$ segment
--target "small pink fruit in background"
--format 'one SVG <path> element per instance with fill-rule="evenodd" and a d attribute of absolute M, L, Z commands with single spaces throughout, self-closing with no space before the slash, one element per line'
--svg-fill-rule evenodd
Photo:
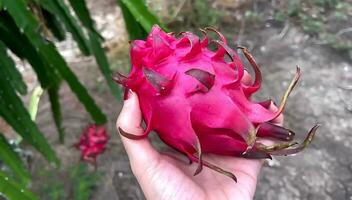
<path fill-rule="evenodd" d="M 100 126 L 93 124 L 89 124 L 83 131 L 79 141 L 75 146 L 77 148 L 81 151 L 81 159 L 88 162 L 93 163 L 95 166 L 97 157 L 105 151 L 109 138 L 106 131 L 105 126 Z"/>
<path fill-rule="evenodd" d="M 128 77 L 117 73 L 114 78 L 116 82 L 137 93 L 144 119 L 147 125 L 145 133 L 139 136 L 128 133 L 119 128 L 120 133 L 124 136 L 131 139 L 138 139 L 145 138 L 153 130 L 158 134 L 161 140 L 173 148 L 184 154 L 191 160 L 199 164 L 195 174 L 199 173 L 204 165 L 236 180 L 234 175 L 202 159 L 202 153 L 211 153 L 220 155 L 233 156 L 257 159 L 266 158 L 271 158 L 271 155 L 287 155 L 297 153 L 303 149 L 311 142 L 318 127 L 314 126 L 310 131 L 302 144 L 292 142 L 294 133 L 286 128 L 271 123 L 283 112 L 289 94 L 296 85 L 300 75 L 300 70 L 297 66 L 296 73 L 283 96 L 276 112 L 269 108 L 273 102 L 269 100 L 257 102 L 251 99 L 252 95 L 260 89 L 262 79 L 260 71 L 255 61 L 246 48 L 239 47 L 254 69 L 255 75 L 253 83 L 244 80 L 244 67 L 237 53 L 228 46 L 225 37 L 213 28 L 206 28 L 203 32 L 205 36 L 202 40 L 195 34 L 188 32 L 181 32 L 179 39 L 171 33 L 165 33 L 158 26 L 154 26 L 146 40 L 136 40 L 131 43 L 131 57 L 132 69 Z M 218 34 L 220 39 L 211 41 L 219 47 L 216 51 L 211 51 L 208 47 L 209 39 L 206 31 L 212 31 Z M 271 147 L 260 142 L 257 138 L 270 138 L 274 143 Z M 225 59 L 226 55 L 230 59 Z"/>

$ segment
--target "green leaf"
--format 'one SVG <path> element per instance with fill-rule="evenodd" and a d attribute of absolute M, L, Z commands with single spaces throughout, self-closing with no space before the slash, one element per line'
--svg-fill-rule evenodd
<path fill-rule="evenodd" d="M 86 7 L 85 0 L 69 0 L 70 3 L 73 9 L 83 25 L 89 30 L 89 34 L 90 46 L 93 53 L 95 57 L 96 61 L 110 88 L 114 96 L 119 99 L 120 95 L 120 93 L 119 89 L 112 79 L 112 77 L 111 79 L 112 73 L 109 66 L 108 60 L 103 49 L 99 40 L 101 37 L 94 27 L 94 23 L 90 16 L 90 14 L 88 8 Z"/>
<path fill-rule="evenodd" d="M 94 24 L 91 18 L 90 19 L 90 15 L 85 3 L 85 0 L 69 0 L 69 2 L 76 14 L 84 26 L 88 28 L 90 30 L 94 30 Z"/>
<path fill-rule="evenodd" d="M 47 160 L 58 165 L 59 161 L 55 153 L 48 143 L 43 135 L 39 130 L 35 123 L 31 119 L 29 114 L 26 109 L 21 100 L 17 95 L 10 84 L 4 79 L 0 79 L 0 116 L 2 116 L 8 124 L 12 126 L 17 133 L 20 134 L 23 139 L 30 144 L 35 147 L 38 151 L 42 153 Z M 0 72 L 0 77 L 6 76 L 1 70 Z"/>
<path fill-rule="evenodd" d="M 76 16 L 78 17 L 82 24 L 84 26 L 91 32 L 92 32 L 98 35 L 101 40 L 103 38 L 96 30 L 94 26 L 94 22 L 91 17 L 88 9 L 86 5 L 86 1 L 84 0 L 69 0 L 69 2 L 71 6 L 75 12 Z"/>
<path fill-rule="evenodd" d="M 83 200 L 90 199 L 91 196 L 95 186 L 97 186 L 97 184 L 100 180 L 102 175 L 96 172 L 89 172 L 88 168 L 86 163 L 80 163 L 80 164 L 73 166 L 70 170 L 70 177 L 73 183 L 74 183 L 73 192 L 73 199 L 76 200 Z"/>
<path fill-rule="evenodd" d="M 36 31 L 39 23 L 35 19 L 31 14 L 26 8 L 26 3 L 22 0 L 3 0 L 5 5 L 8 9 L 9 13 L 13 16 L 16 23 L 24 32 L 24 33 L 38 52 L 45 60 L 49 65 L 57 70 L 60 74 L 67 82 L 72 91 L 76 94 L 77 97 L 85 107 L 86 109 L 91 115 L 96 124 L 105 124 L 107 120 L 106 116 L 102 112 L 88 93 L 86 89 L 79 81 L 75 75 L 71 70 L 61 55 L 57 51 L 54 45 L 50 42 L 42 38 Z"/>
<path fill-rule="evenodd" d="M 143 39 L 146 38 L 147 34 L 148 34 L 143 28 L 135 19 L 131 13 L 125 5 L 120 1 L 119 0 L 119 5 L 121 9 L 124 19 L 126 28 L 128 32 L 130 41 L 131 40 L 139 39 Z"/>
<path fill-rule="evenodd" d="M 29 62 L 36 73 L 40 83 L 43 88 L 47 88 L 51 82 L 57 82 L 59 79 L 53 70 L 48 70 L 49 66 L 43 61 L 41 57 L 38 53 L 35 48 L 26 37 L 26 36 L 22 34 L 11 17 L 7 12 L 2 11 L 0 14 L 0 38 L 7 47 L 15 54 L 21 59 L 25 59 Z"/>
<path fill-rule="evenodd" d="M 14 89 L 18 91 L 21 95 L 25 95 L 27 92 L 27 87 L 22 78 L 21 74 L 18 70 L 13 60 L 9 56 L 6 51 L 7 50 L 4 44 L 0 41 L 0 63 L 1 67 L 0 70 L 2 70 L 3 74 L 6 74 L 2 78 L 7 80 L 12 86 Z"/>
<path fill-rule="evenodd" d="M 0 194 L 5 196 L 8 200 L 36 200 L 38 199 L 34 194 L 24 187 L 8 177 L 5 173 L 0 171 Z"/>
<path fill-rule="evenodd" d="M 99 40 L 100 40 L 101 37 L 94 27 L 94 23 L 90 16 L 89 10 L 87 8 L 85 2 L 85 0 L 69 0 L 70 3 L 81 22 L 88 30 L 89 34 L 90 46 L 91 50 L 95 57 L 97 63 L 108 84 L 109 87 L 114 96 L 119 100 L 120 100 L 120 93 L 119 89 L 117 85 L 112 79 L 112 73 L 109 66 L 108 60 Z"/>
<path fill-rule="evenodd" d="M 60 20 L 54 15 L 45 9 L 42 8 L 41 10 L 43 15 L 44 21 L 45 19 L 46 26 L 57 40 L 60 41 L 61 41 L 65 40 L 66 36 L 66 31 L 62 25 Z"/>
<path fill-rule="evenodd" d="M 168 31 L 166 27 L 162 24 L 154 14 L 149 11 L 147 7 L 144 3 L 143 0 L 121 0 L 121 3 L 125 5 L 138 23 L 140 23 L 144 30 L 149 33 L 150 32 L 152 27 L 154 24 L 158 24 L 161 27 L 166 31 Z"/>
<path fill-rule="evenodd" d="M 17 176 L 21 181 L 24 184 L 22 185 L 27 185 L 27 184 L 29 180 L 29 174 L 25 167 L 24 166 L 20 158 L 17 153 L 16 153 L 3 135 L 4 134 L 0 133 L 0 160 L 4 162 L 8 167 L 12 169 L 12 170 Z"/>
<path fill-rule="evenodd" d="M 60 106 L 59 97 L 59 86 L 53 86 L 48 89 L 49 99 L 51 104 L 51 108 L 53 116 L 53 117 L 57 130 L 59 134 L 59 139 L 60 143 L 64 144 L 64 135 L 65 137 L 64 129 L 62 126 L 62 118 Z"/>
<path fill-rule="evenodd" d="M 6 11 L 0 11 L 0 38 L 7 47 L 20 58 L 23 59 L 24 57 L 24 49 L 21 42 L 17 40 L 17 27 L 11 22 L 13 21 Z M 15 29 L 14 33 L 11 32 Z"/>
<path fill-rule="evenodd" d="M 28 111 L 32 120 L 35 121 L 36 119 L 38 109 L 41 96 L 43 93 L 43 89 L 39 86 L 37 87 L 36 87 L 32 93 L 29 104 L 28 109 Z"/>
<path fill-rule="evenodd" d="M 69 9 L 62 0 L 42 0 L 40 1 L 39 1 L 42 6 L 54 15 L 58 17 L 62 21 L 66 28 L 72 35 L 74 39 L 77 43 L 81 51 L 84 55 L 90 55 L 90 52 L 88 42 L 84 34 L 83 35 L 83 31 L 77 22 L 77 20 L 71 14 Z"/>
<path fill-rule="evenodd" d="M 94 33 L 92 32 L 88 35 L 90 35 L 91 48 L 95 57 L 96 61 L 97 62 L 99 67 L 107 82 L 109 87 L 110 87 L 111 91 L 115 97 L 119 100 L 121 99 L 121 92 L 118 87 L 116 83 L 112 80 L 112 73 L 109 66 L 108 60 L 103 49 L 100 44 L 98 36 Z"/>
<path fill-rule="evenodd" d="M 51 62 L 56 68 L 60 73 L 61 75 L 67 82 L 72 91 L 76 94 L 77 97 L 91 115 L 96 124 L 105 124 L 107 120 L 106 116 L 104 115 L 100 109 L 96 104 L 92 98 L 88 93 L 86 89 L 79 81 L 75 75 L 70 69 L 67 65 L 67 64 L 61 56 L 56 52 L 55 48 L 52 44 L 48 44 L 48 45 L 39 46 L 41 50 L 43 55 L 44 53 L 48 60 L 51 59 Z M 37 42 L 41 42 L 39 41 L 34 41 Z M 39 45 L 43 45 L 38 43 Z"/>

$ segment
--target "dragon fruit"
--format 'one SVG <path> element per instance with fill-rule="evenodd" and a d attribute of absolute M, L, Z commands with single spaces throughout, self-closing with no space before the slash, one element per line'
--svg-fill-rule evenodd
<path fill-rule="evenodd" d="M 95 165 L 96 167 L 96 161 L 97 157 L 105 151 L 109 138 L 106 132 L 106 130 L 104 126 L 99 126 L 94 124 L 90 124 L 84 129 L 79 141 L 79 142 L 74 145 L 75 147 L 81 151 L 81 159 L 87 162 L 89 162 Z"/>
<path fill-rule="evenodd" d="M 318 124 L 310 130 L 305 140 L 300 144 L 292 142 L 294 134 L 291 130 L 274 124 L 273 121 L 283 112 L 287 98 L 292 90 L 296 85 L 301 73 L 297 66 L 296 73 L 283 96 L 277 110 L 268 109 L 272 103 L 270 99 L 262 102 L 256 102 L 251 99 L 252 95 L 260 89 L 262 78 L 261 73 L 254 59 L 246 48 L 239 47 L 255 71 L 255 77 L 253 83 L 246 82 L 245 69 L 237 53 L 227 45 L 227 40 L 222 34 L 213 28 L 208 28 L 201 30 L 204 35 L 202 39 L 190 32 L 181 32 L 177 38 L 173 33 L 165 33 L 158 26 L 154 26 L 151 32 L 145 41 L 141 40 L 132 41 L 130 53 L 132 68 L 128 77 L 118 73 L 113 77 L 116 82 L 137 93 L 146 127 L 144 134 L 139 136 L 128 133 L 119 128 L 119 132 L 125 137 L 135 140 L 145 138 L 151 131 L 155 131 L 163 142 L 185 155 L 192 161 L 198 163 L 195 175 L 201 172 L 203 165 L 230 177 L 236 181 L 236 177 L 230 172 L 224 170 L 217 166 L 202 159 L 202 153 L 209 153 L 230 156 L 235 156 L 256 159 L 271 158 L 271 155 L 285 155 L 296 154 L 307 146 L 312 140 L 318 127 Z M 259 138 L 271 138 L 275 143 L 269 147 L 260 142 Z M 210 30 L 219 36 L 220 40 L 209 41 L 208 34 Z M 218 48 L 214 52 L 208 47 L 210 43 L 216 44 Z"/>

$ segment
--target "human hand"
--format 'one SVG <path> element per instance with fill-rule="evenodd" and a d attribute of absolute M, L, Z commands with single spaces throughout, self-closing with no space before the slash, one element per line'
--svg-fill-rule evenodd
<path fill-rule="evenodd" d="M 237 183 L 231 179 L 205 167 L 200 174 L 193 176 L 194 172 L 197 168 L 197 164 L 188 164 L 180 153 L 160 153 L 155 150 L 147 139 L 135 140 L 131 140 L 122 136 L 121 139 L 124 145 L 130 161 L 132 171 L 136 177 L 147 199 L 162 199 L 181 200 L 191 199 L 195 200 L 202 199 L 252 199 L 254 195 L 258 176 L 263 162 L 262 160 L 255 160 L 233 157 L 214 155 L 204 155 L 203 159 L 216 164 L 236 175 L 237 179 Z M 117 122 L 116 126 L 129 133 L 140 135 L 144 132 L 141 126 L 142 117 L 137 94 L 130 92 L 129 97 L 125 102 Z M 276 123 L 280 124 L 282 121 L 282 116 L 276 119 Z"/>

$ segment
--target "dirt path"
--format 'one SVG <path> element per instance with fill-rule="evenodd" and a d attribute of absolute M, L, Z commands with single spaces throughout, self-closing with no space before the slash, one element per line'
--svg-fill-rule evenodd
<path fill-rule="evenodd" d="M 263 96 L 270 96 L 278 98 L 284 89 L 293 73 L 297 64 L 302 68 L 303 74 L 300 84 L 290 98 L 285 113 L 285 124 L 297 132 L 297 136 L 302 138 L 304 133 L 315 123 L 323 124 L 312 146 L 304 152 L 294 157 L 277 158 L 263 169 L 255 199 L 352 199 L 352 158 L 349 154 L 352 150 L 352 142 L 350 129 L 352 125 L 351 101 L 352 91 L 343 88 L 348 88 L 352 85 L 351 62 L 343 58 L 331 50 L 312 44 L 305 40 L 305 35 L 291 27 L 284 39 L 273 39 L 272 35 L 278 34 L 277 30 L 268 29 L 257 33 L 265 42 L 256 44 L 258 51 L 254 51 L 258 61 L 261 65 L 264 76 Z"/>

